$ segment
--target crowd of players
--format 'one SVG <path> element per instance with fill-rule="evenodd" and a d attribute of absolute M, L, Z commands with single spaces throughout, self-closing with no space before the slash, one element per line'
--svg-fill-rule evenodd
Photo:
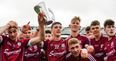
<path fill-rule="evenodd" d="M 102 34 L 100 30 L 100 22 L 97 20 L 92 21 L 90 25 L 85 29 L 86 31 L 86 35 L 83 35 L 79 34 L 81 18 L 76 16 L 71 19 L 69 26 L 71 33 L 66 39 L 62 39 L 61 36 L 62 25 L 60 22 L 56 22 L 52 23 L 51 28 L 51 30 L 47 30 L 45 31 L 46 24 L 43 13 L 39 13 L 41 14 L 38 14 L 38 26 L 36 31 L 32 33 L 29 23 L 24 25 L 21 29 L 21 33 L 19 35 L 18 30 L 18 26 L 16 22 L 14 21 L 10 21 L 5 25 L 0 28 L 0 60 L 3 61 L 116 61 L 116 38 L 115 33 L 116 35 L 115 25 L 115 21 L 111 19 L 106 19 L 104 22 L 104 30 L 106 33 L 106 35 Z M 9 33 L 6 36 L 5 32 Z"/>

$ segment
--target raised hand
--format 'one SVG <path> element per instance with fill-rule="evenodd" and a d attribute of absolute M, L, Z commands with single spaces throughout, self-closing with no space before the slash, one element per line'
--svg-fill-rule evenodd
<path fill-rule="evenodd" d="M 88 51 L 88 53 L 90 53 L 94 52 L 94 47 L 91 45 L 90 45 L 86 47 Z"/>
<path fill-rule="evenodd" d="M 87 49 L 81 49 L 81 57 L 84 58 L 88 58 L 88 53 Z"/>
<path fill-rule="evenodd" d="M 11 28 L 17 28 L 18 27 L 17 23 L 13 21 L 10 21 L 6 24 Z"/>
<path fill-rule="evenodd" d="M 43 11 L 41 12 L 39 12 L 38 15 L 38 21 L 41 22 L 39 21 L 43 22 L 41 21 L 45 22 L 46 18 L 46 17 Z"/>

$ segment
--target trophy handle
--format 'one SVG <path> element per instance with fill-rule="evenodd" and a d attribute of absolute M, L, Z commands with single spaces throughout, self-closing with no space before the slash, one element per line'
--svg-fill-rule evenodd
<path fill-rule="evenodd" d="M 51 15 L 51 20 L 55 21 L 55 16 L 53 12 L 49 7 L 48 10 L 51 14 L 52 16 Z"/>

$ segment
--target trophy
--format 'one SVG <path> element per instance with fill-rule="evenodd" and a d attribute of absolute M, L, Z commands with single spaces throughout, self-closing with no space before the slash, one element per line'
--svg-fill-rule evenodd
<path fill-rule="evenodd" d="M 34 9 L 37 14 L 43 11 L 45 13 L 45 17 L 44 17 L 46 20 L 46 25 L 49 25 L 53 22 L 54 18 L 52 18 L 51 20 L 49 12 L 50 13 L 51 13 L 53 17 L 55 16 L 54 15 L 52 11 L 46 7 L 45 3 L 43 2 L 41 2 L 35 6 Z"/>

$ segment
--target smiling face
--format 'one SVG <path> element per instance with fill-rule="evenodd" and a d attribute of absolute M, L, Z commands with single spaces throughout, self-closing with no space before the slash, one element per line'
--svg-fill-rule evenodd
<path fill-rule="evenodd" d="M 92 21 L 90 26 L 90 30 L 95 37 L 96 37 L 100 36 L 100 32 L 101 34 L 100 29 L 100 22 L 97 20 L 93 20 L 95 21 Z"/>
<path fill-rule="evenodd" d="M 69 46 L 69 51 L 70 51 L 72 55 L 77 56 L 80 54 L 81 50 L 81 46 L 78 44 L 73 44 Z"/>
<path fill-rule="evenodd" d="M 78 20 L 75 20 L 71 21 L 70 27 L 72 32 L 73 31 L 76 32 L 80 30 L 80 21 Z"/>
<path fill-rule="evenodd" d="M 91 26 L 91 31 L 94 36 L 98 36 L 100 33 L 100 26 L 98 25 L 94 25 L 96 26 Z"/>
<path fill-rule="evenodd" d="M 68 45 L 70 53 L 76 57 L 77 55 L 78 57 L 81 51 L 81 47 L 80 42 L 79 40 L 75 38 L 72 38 L 68 40 Z"/>
<path fill-rule="evenodd" d="M 70 27 L 72 32 L 76 32 L 80 30 L 80 18 L 75 16 L 74 19 L 73 17 L 69 26 Z"/>

